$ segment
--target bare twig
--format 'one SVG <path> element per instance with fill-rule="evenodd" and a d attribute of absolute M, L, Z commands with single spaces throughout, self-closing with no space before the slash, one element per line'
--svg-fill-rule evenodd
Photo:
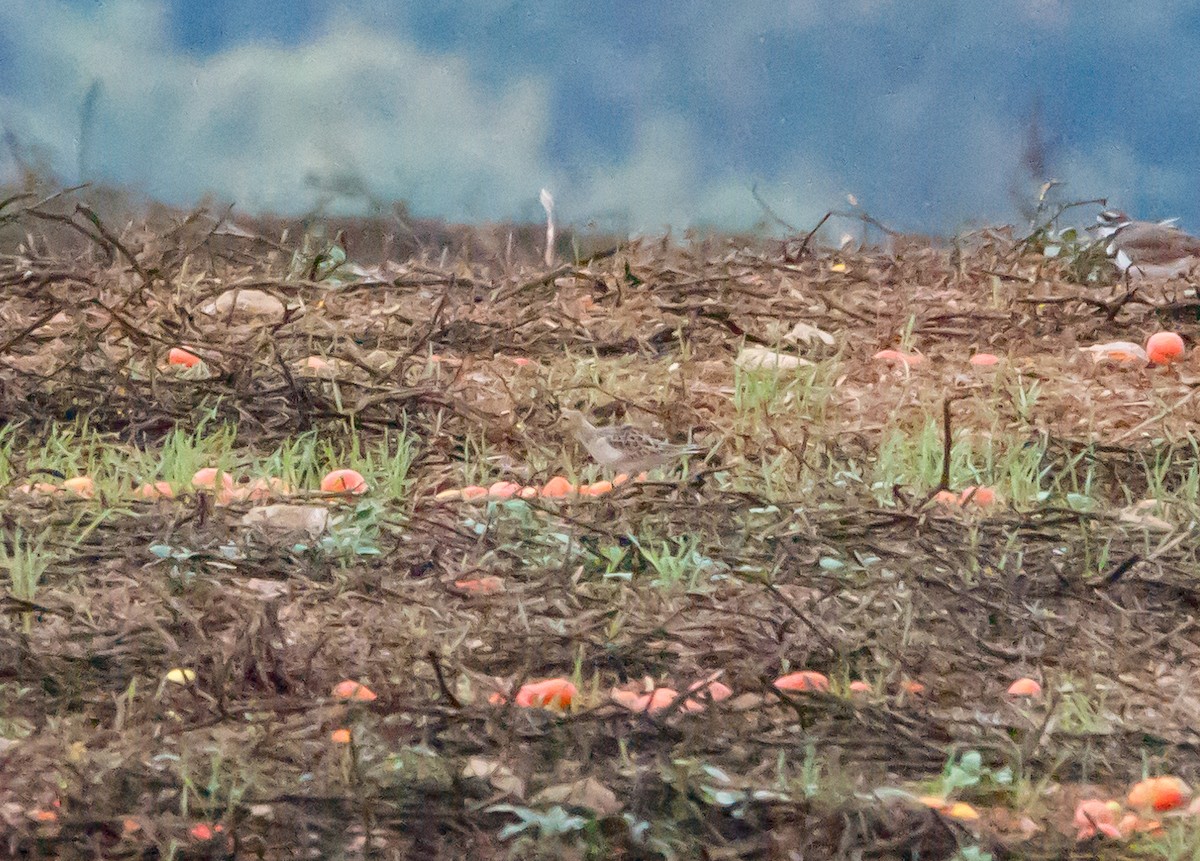
<path fill-rule="evenodd" d="M 92 223 L 100 235 L 104 240 L 117 249 L 143 281 L 143 288 L 149 289 L 152 285 L 152 278 L 123 243 L 112 233 L 107 228 L 97 214 L 85 204 L 76 204 L 76 211 L 84 216 L 88 221 Z"/>
<path fill-rule="evenodd" d="M 458 709 L 462 708 L 461 703 L 453 693 L 447 683 L 442 669 L 440 660 L 435 650 L 430 649 L 426 656 L 429 661 L 434 672 L 440 693 L 453 708 Z"/>

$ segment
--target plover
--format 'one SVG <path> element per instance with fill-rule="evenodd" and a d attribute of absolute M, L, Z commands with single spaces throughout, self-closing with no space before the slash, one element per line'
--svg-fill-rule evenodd
<path fill-rule="evenodd" d="M 1097 225 L 1094 229 L 1101 238 L 1108 240 L 1106 252 L 1120 269 L 1131 276 L 1149 279 L 1169 279 L 1186 274 L 1200 262 L 1200 240 L 1186 233 L 1174 224 L 1176 218 L 1158 222 L 1136 221 L 1119 210 L 1106 210 L 1097 217 Z"/>
<path fill-rule="evenodd" d="M 591 424 L 580 411 L 564 408 L 560 411 L 565 422 L 588 452 L 598 463 L 619 473 L 631 474 L 663 465 L 682 456 L 700 454 L 704 449 L 691 445 L 678 445 L 658 439 L 633 426 L 625 425 L 606 427 L 597 427 Z"/>

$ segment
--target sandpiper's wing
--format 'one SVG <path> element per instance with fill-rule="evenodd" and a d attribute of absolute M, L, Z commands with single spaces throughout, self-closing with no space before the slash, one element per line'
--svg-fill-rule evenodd
<path fill-rule="evenodd" d="M 608 443 L 632 461 L 653 460 L 660 459 L 664 461 L 687 454 L 701 453 L 702 449 L 692 445 L 678 445 L 657 438 L 633 426 L 625 425 L 616 427 L 602 429 Z"/>
<path fill-rule="evenodd" d="M 591 424 L 578 410 L 562 409 L 561 415 L 591 456 L 600 464 L 625 472 L 632 472 L 655 467 L 681 456 L 701 453 L 704 449 L 691 445 L 678 445 L 659 439 L 636 427 L 629 425 L 598 427 Z"/>

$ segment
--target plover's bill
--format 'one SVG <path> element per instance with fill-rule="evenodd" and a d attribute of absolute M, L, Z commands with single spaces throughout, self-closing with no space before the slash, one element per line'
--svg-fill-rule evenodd
<path fill-rule="evenodd" d="M 1105 250 L 1124 274 L 1149 279 L 1167 279 L 1186 274 L 1200 262 L 1200 240 L 1184 232 L 1174 224 L 1175 219 L 1157 222 L 1131 220 L 1125 213 L 1116 210 L 1106 210 L 1098 216 L 1095 230 L 1101 237 L 1109 240 Z"/>
<path fill-rule="evenodd" d="M 561 412 L 563 419 L 592 457 L 603 466 L 611 468 L 617 472 L 631 474 L 657 467 L 683 456 L 702 453 L 704 449 L 691 445 L 673 444 L 656 438 L 633 426 L 625 425 L 599 428 L 591 424 L 581 412 L 563 408 Z"/>

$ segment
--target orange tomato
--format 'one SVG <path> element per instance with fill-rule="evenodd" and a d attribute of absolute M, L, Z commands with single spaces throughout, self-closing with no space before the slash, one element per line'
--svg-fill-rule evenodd
<path fill-rule="evenodd" d="M 1182 357 L 1185 351 L 1185 345 L 1183 339 L 1176 333 L 1163 331 L 1151 335 L 1146 344 L 1146 355 L 1153 364 L 1168 364 Z"/>
<path fill-rule="evenodd" d="M 52 495 L 61 493 L 63 489 L 56 485 L 45 482 L 37 482 L 30 484 L 24 484 L 17 487 L 17 492 L 33 495 L 44 494 L 48 494 Z"/>
<path fill-rule="evenodd" d="M 894 366 L 902 365 L 910 367 L 918 365 L 924 361 L 924 356 L 916 353 L 906 353 L 892 349 L 885 349 L 875 354 L 873 358 Z"/>
<path fill-rule="evenodd" d="M 214 467 L 209 467 L 198 470 L 191 479 L 192 486 L 197 489 L 215 489 L 218 474 L 220 474 L 223 488 L 230 491 L 234 490 L 234 480 L 229 474 Z"/>
<path fill-rule="evenodd" d="M 829 678 L 821 673 L 814 671 L 797 671 L 777 678 L 773 684 L 777 689 L 791 691 L 828 691 L 830 686 Z"/>
<path fill-rule="evenodd" d="M 1014 681 L 1009 687 L 1007 692 L 1010 696 L 1019 697 L 1036 697 L 1040 695 L 1042 691 L 1042 686 L 1035 679 L 1025 677 Z"/>
<path fill-rule="evenodd" d="M 541 490 L 540 495 L 544 498 L 564 498 L 572 494 L 575 490 L 574 486 L 563 476 L 555 476 L 546 483 Z"/>
<path fill-rule="evenodd" d="M 173 489 L 169 483 L 164 481 L 142 484 L 135 492 L 136 495 L 148 500 L 165 499 L 173 499 L 175 496 Z"/>
<path fill-rule="evenodd" d="M 695 683 L 689 686 L 689 692 L 694 692 L 699 691 L 701 696 L 706 696 L 717 702 L 727 699 L 733 695 L 732 689 L 728 686 L 721 682 L 716 680 L 713 675 L 708 678 Z"/>
<path fill-rule="evenodd" d="M 180 365 L 187 368 L 191 368 L 202 361 L 200 357 L 183 348 L 176 347 L 169 350 L 167 360 L 170 365 Z"/>
<path fill-rule="evenodd" d="M 348 493 L 357 495 L 366 493 L 369 487 L 363 476 L 357 471 L 350 469 L 339 469 L 329 472 L 321 481 L 320 488 L 323 493 Z"/>
<path fill-rule="evenodd" d="M 197 470 L 192 479 L 192 486 L 197 489 L 216 489 L 217 475 L 220 474 L 221 488 L 216 491 L 216 504 L 221 505 L 227 505 L 238 498 L 233 478 L 229 474 L 214 468 L 210 467 Z"/>
<path fill-rule="evenodd" d="M 377 699 L 377 695 L 363 684 L 353 680 L 343 680 L 332 689 L 332 696 L 339 699 L 362 702 L 369 702 Z"/>
<path fill-rule="evenodd" d="M 498 576 L 490 575 L 485 577 L 462 579 L 455 581 L 454 586 L 464 592 L 482 596 L 488 596 L 498 594 L 505 591 L 504 581 Z"/>
<path fill-rule="evenodd" d="M 614 486 L 612 482 L 605 480 L 582 486 L 579 489 L 580 494 L 583 495 L 597 497 L 612 492 Z"/>
<path fill-rule="evenodd" d="M 276 477 L 255 478 L 244 490 L 245 498 L 254 501 L 265 501 L 275 498 L 287 496 L 292 492 L 289 485 L 281 479 Z"/>
<path fill-rule="evenodd" d="M 1151 777 L 1138 782 L 1131 788 L 1126 801 L 1130 807 L 1143 810 L 1154 810 L 1160 812 L 1172 810 L 1185 804 L 1191 797 L 1191 788 L 1181 779 L 1171 776 Z"/>
<path fill-rule="evenodd" d="M 652 714 L 668 709 L 680 696 L 679 692 L 669 687 L 660 687 L 641 692 L 615 688 L 609 693 L 613 701 L 633 712 L 644 712 Z M 696 697 L 688 697 L 679 707 L 680 711 L 691 713 L 703 711 L 706 705 L 703 697 L 708 696 L 713 701 L 720 701 L 732 696 L 732 690 L 720 682 L 711 678 L 689 685 L 688 693 L 699 692 Z"/>
<path fill-rule="evenodd" d="M 1074 823 L 1078 830 L 1077 840 L 1089 839 L 1099 833 L 1111 838 L 1119 838 L 1123 837 L 1117 818 L 1121 811 L 1121 806 L 1118 802 L 1099 799 L 1084 799 L 1077 804 L 1074 816 Z"/>
<path fill-rule="evenodd" d="M 90 477 L 84 476 L 80 476 L 65 480 L 62 484 L 64 489 L 78 496 L 89 499 L 93 497 L 95 493 L 94 481 Z"/>
<path fill-rule="evenodd" d="M 521 485 L 510 481 L 499 481 L 492 484 L 487 490 L 487 495 L 489 499 L 506 500 L 511 499 L 521 491 Z"/>
<path fill-rule="evenodd" d="M 224 831 L 223 825 L 218 824 L 212 827 L 206 823 L 198 823 L 189 830 L 189 834 L 198 841 L 208 841 L 213 839 L 214 835 Z"/>
<path fill-rule="evenodd" d="M 949 817 L 963 821 L 974 821 L 980 819 L 980 813 L 972 806 L 964 802 L 955 802 L 945 809 L 944 813 Z"/>
<path fill-rule="evenodd" d="M 515 698 L 516 705 L 523 707 L 537 707 L 559 709 L 564 709 L 572 703 L 577 695 L 577 689 L 572 683 L 563 678 L 552 678 L 537 682 L 525 684 L 518 691 Z"/>
<path fill-rule="evenodd" d="M 995 504 L 997 497 L 996 491 L 992 488 L 983 486 L 977 487 L 972 486 L 964 489 L 960 495 L 960 505 L 972 504 L 985 507 Z"/>
<path fill-rule="evenodd" d="M 656 713 L 668 708 L 679 696 L 678 692 L 670 688 L 662 687 L 647 693 L 615 689 L 609 693 L 613 701 L 633 712 Z M 688 704 L 684 703 L 683 708 L 687 708 Z"/>

